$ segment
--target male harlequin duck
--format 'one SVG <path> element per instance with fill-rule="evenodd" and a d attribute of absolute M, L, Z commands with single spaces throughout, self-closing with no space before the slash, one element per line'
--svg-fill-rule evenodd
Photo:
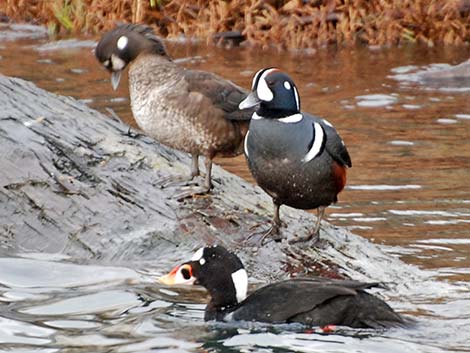
<path fill-rule="evenodd" d="M 100 62 L 111 74 L 111 80 L 114 90 L 118 86 L 122 71 L 129 65 L 129 79 L 131 106 L 135 120 L 141 129 L 159 142 L 171 147 L 190 153 L 192 157 L 191 175 L 190 180 L 199 174 L 198 156 L 205 156 L 206 175 L 204 184 L 181 194 L 179 198 L 208 192 L 212 186 L 211 179 L 212 159 L 216 156 L 234 156 L 242 153 L 242 144 L 252 113 L 238 110 L 239 103 L 247 96 L 248 92 L 229 81 L 211 73 L 182 68 L 171 60 L 160 38 L 156 36 L 151 28 L 143 25 L 127 24 L 119 26 L 105 34 L 96 46 L 95 55 Z"/>
<path fill-rule="evenodd" d="M 351 280 L 309 279 L 293 279 L 271 284 L 256 290 L 251 295 L 247 296 L 248 277 L 240 260 L 235 254 L 220 246 L 199 248 L 190 261 L 176 267 L 168 274 L 160 278 L 161 282 L 168 285 L 181 284 L 199 284 L 207 289 L 211 297 L 205 311 L 205 320 L 230 321 L 254 321 L 270 323 L 289 323 L 296 322 L 314 326 L 338 325 L 356 328 L 383 328 L 406 325 L 406 321 L 382 300 L 364 291 L 373 287 L 379 287 L 379 283 L 367 283 Z"/>
<path fill-rule="evenodd" d="M 300 209 L 317 209 L 317 221 L 314 230 L 305 237 L 299 237 L 291 242 L 319 239 L 320 223 L 326 207 L 337 201 L 337 196 L 344 188 L 346 181 L 346 168 L 352 166 L 350 157 L 344 143 L 333 126 L 324 119 L 301 112 L 299 95 L 293 80 L 285 73 L 273 67 L 259 70 L 254 77 L 250 95 L 239 104 L 240 109 L 257 107 L 257 111 L 253 114 L 245 141 L 244 148 L 249 167 L 258 185 L 272 197 L 275 209 L 272 228 L 267 234 L 277 235 L 281 224 L 279 213 L 280 205 L 286 205 Z"/>

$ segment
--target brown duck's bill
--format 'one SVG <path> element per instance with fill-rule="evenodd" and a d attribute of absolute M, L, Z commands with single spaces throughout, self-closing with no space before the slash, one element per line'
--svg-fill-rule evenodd
<path fill-rule="evenodd" d="M 111 75 L 111 83 L 114 91 L 115 90 L 118 88 L 121 76 L 121 72 L 123 71 L 113 71 Z"/>

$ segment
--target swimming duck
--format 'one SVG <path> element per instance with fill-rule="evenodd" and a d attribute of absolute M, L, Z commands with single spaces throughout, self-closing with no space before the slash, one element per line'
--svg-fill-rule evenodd
<path fill-rule="evenodd" d="M 161 282 L 168 285 L 184 284 L 189 285 L 199 284 L 206 288 L 211 298 L 205 310 L 205 320 L 230 321 L 253 321 L 277 324 L 297 322 L 312 326 L 342 325 L 357 328 L 372 328 L 377 329 L 405 325 L 405 320 L 380 298 L 366 292 L 367 289 L 381 286 L 377 283 L 368 283 L 351 280 L 311 279 L 307 278 L 291 279 L 271 284 L 256 290 L 247 297 L 248 277 L 241 261 L 237 255 L 220 246 L 202 247 L 195 253 L 191 260 L 175 267 L 171 272 L 160 278 Z"/>
<path fill-rule="evenodd" d="M 151 28 L 143 25 L 126 24 L 119 26 L 103 35 L 95 50 L 95 54 L 100 63 L 111 73 L 111 82 L 114 89 L 118 87 L 122 71 L 129 65 L 129 87 L 132 112 L 139 127 L 146 133 L 161 143 L 179 150 L 190 153 L 192 157 L 190 180 L 200 174 L 198 160 L 199 156 L 204 156 L 206 172 L 204 183 L 180 194 L 178 198 L 209 192 L 212 186 L 211 176 L 212 160 L 215 156 L 231 157 L 242 153 L 242 144 L 252 113 L 238 110 L 239 103 L 247 96 L 248 92 L 231 82 L 209 72 L 186 69 L 174 63 L 168 54 L 162 40 L 156 36 Z"/>
<path fill-rule="evenodd" d="M 337 197 L 346 184 L 346 168 L 353 166 L 345 144 L 331 123 L 326 120 L 301 111 L 299 94 L 295 84 L 289 75 L 275 68 L 265 68 L 256 73 L 252 82 L 252 92 L 239 105 L 240 109 L 250 109 L 257 108 L 252 117 L 244 144 L 244 150 L 250 171 L 260 187 L 272 197 L 274 208 L 274 215 L 271 228 L 266 235 L 278 236 L 281 224 L 279 213 L 280 206 L 285 205 L 299 209 L 317 209 L 317 221 L 313 230 L 306 237 L 299 237 L 291 242 L 319 239 L 320 224 L 326 207 L 337 201 Z"/>

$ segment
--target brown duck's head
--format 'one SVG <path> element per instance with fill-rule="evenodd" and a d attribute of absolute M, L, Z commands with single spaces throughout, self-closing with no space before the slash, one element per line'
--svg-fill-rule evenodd
<path fill-rule="evenodd" d="M 151 27 L 135 24 L 123 24 L 104 34 L 97 46 L 95 50 L 95 55 L 98 60 L 107 70 L 111 72 L 111 82 L 114 90 L 118 87 L 122 70 L 139 55 L 142 53 L 149 53 L 165 57 L 170 59 L 167 53 L 164 45 L 161 39 L 155 35 Z"/>

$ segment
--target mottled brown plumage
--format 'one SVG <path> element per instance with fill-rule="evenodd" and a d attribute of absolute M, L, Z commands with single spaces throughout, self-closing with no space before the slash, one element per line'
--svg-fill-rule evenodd
<path fill-rule="evenodd" d="M 158 141 L 171 147 L 190 153 L 193 158 L 190 178 L 199 175 L 198 156 L 205 156 L 206 176 L 204 184 L 178 195 L 184 197 L 197 193 L 205 193 L 211 189 L 211 173 L 212 159 L 216 156 L 234 156 L 242 153 L 242 144 L 253 111 L 239 111 L 238 104 L 247 96 L 248 92 L 231 82 L 212 73 L 186 69 L 173 62 L 168 55 L 161 40 L 147 27 L 138 25 L 123 25 L 105 34 L 96 48 L 96 57 L 112 74 L 113 85 L 118 85 L 120 72 L 129 65 L 129 81 L 131 104 L 134 117 L 140 128 Z"/>

